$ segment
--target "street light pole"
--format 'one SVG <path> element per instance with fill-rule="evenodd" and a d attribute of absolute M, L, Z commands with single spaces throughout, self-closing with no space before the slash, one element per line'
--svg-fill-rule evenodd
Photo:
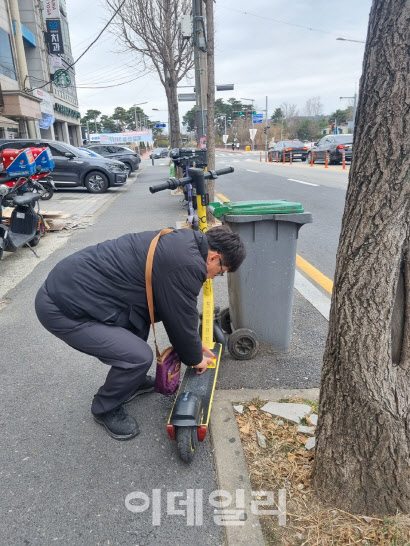
<path fill-rule="evenodd" d="M 133 105 L 134 109 L 134 113 L 136 128 L 135 130 L 137 131 L 138 130 L 137 115 L 136 111 L 136 107 L 144 104 L 147 104 L 147 102 L 142 102 L 144 103 L 138 103 Z"/>
<path fill-rule="evenodd" d="M 337 39 L 336 37 L 336 40 L 341 41 L 345 41 L 359 43 L 367 43 L 364 41 L 359 40 L 347 39 L 342 37 L 338 37 Z"/>

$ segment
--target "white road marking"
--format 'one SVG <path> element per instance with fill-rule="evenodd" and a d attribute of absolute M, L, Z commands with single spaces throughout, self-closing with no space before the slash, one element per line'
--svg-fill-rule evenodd
<path fill-rule="evenodd" d="M 246 169 L 248 172 L 259 173 L 259 171 L 252 170 L 248 169 Z"/>
<path fill-rule="evenodd" d="M 290 179 L 290 178 L 286 180 L 297 182 L 302 184 L 309 185 L 317 187 L 320 185 L 316 184 L 310 183 L 307 182 L 294 179 Z"/>
<path fill-rule="evenodd" d="M 319 311 L 326 320 L 329 320 L 330 308 L 331 300 L 319 290 L 307 279 L 303 275 L 297 271 L 295 271 L 295 281 L 294 286 L 297 291 Z"/>

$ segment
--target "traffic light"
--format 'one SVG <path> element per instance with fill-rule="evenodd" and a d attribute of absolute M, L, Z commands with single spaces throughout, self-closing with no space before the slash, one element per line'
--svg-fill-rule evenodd
<path fill-rule="evenodd" d="M 270 126 L 265 126 L 264 129 L 264 133 L 267 134 L 268 132 L 268 128 L 269 130 Z"/>
<path fill-rule="evenodd" d="M 252 115 L 256 114 L 256 111 L 252 111 L 252 113 L 251 111 Z"/>

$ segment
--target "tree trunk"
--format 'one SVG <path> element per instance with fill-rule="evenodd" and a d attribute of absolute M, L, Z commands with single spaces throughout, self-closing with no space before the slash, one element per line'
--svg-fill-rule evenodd
<path fill-rule="evenodd" d="M 168 76 L 167 80 L 167 84 L 166 93 L 168 106 L 169 116 L 169 121 L 170 125 L 169 130 L 170 144 L 171 148 L 177 148 L 181 147 L 181 138 L 179 120 L 179 109 L 177 91 L 177 83 L 173 81 Z"/>
<path fill-rule="evenodd" d="M 410 270 L 408 260 L 410 225 L 410 87 L 409 83 L 410 63 L 410 3 L 406 0 L 374 0 L 370 16 L 354 139 L 354 157 L 351 167 L 337 260 L 328 336 L 323 365 L 315 463 L 313 478 L 317 494 L 325 504 L 356 513 L 377 514 L 394 514 L 397 510 L 410 513 L 410 381 L 409 366 Z"/>

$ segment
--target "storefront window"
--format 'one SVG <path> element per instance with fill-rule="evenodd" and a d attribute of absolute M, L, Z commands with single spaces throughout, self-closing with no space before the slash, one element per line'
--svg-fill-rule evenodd
<path fill-rule="evenodd" d="M 10 38 L 9 34 L 0 27 L 0 73 L 12 79 L 17 80 L 14 62 L 13 58 Z"/>

